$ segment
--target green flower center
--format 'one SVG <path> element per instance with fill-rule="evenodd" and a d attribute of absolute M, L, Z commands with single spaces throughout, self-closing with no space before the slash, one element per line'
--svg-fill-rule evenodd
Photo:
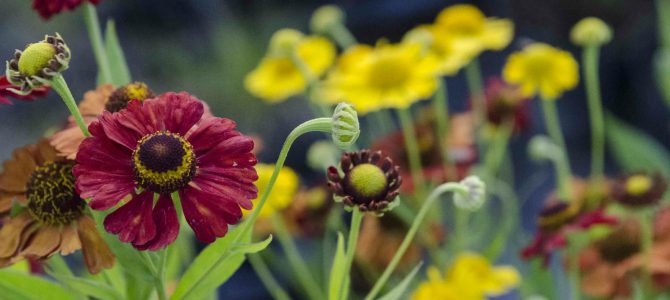
<path fill-rule="evenodd" d="M 67 225 L 78 219 L 83 213 L 86 204 L 75 191 L 75 179 L 72 173 L 73 162 L 58 161 L 56 162 L 49 162 L 33 171 L 27 185 L 28 209 L 32 216 L 43 224 L 54 225 Z"/>
<path fill-rule="evenodd" d="M 377 197 L 383 193 L 386 189 L 387 181 L 385 174 L 378 166 L 367 163 L 366 164 L 362 164 L 355 167 L 349 172 L 348 177 L 349 183 L 352 189 L 358 194 L 366 198 L 372 198 Z"/>
<path fill-rule="evenodd" d="M 625 184 L 626 192 L 631 195 L 639 196 L 649 191 L 653 184 L 653 181 L 649 177 L 642 175 L 634 175 L 627 179 Z"/>
<path fill-rule="evenodd" d="M 18 63 L 19 72 L 27 76 L 35 76 L 43 69 L 49 65 L 49 61 L 54 58 L 57 49 L 52 44 L 44 42 L 37 42 L 29 45 L 21 54 Z"/>
<path fill-rule="evenodd" d="M 171 193 L 183 187 L 189 183 L 195 174 L 196 166 L 195 155 L 191 144 L 179 135 L 164 131 L 153 133 L 142 138 L 133 154 L 133 166 L 136 179 L 139 185 L 156 193 L 165 194 Z"/>

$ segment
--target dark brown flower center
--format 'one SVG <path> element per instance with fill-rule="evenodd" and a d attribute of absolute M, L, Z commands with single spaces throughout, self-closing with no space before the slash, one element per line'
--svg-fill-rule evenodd
<path fill-rule="evenodd" d="M 165 194 L 173 192 L 183 187 L 190 182 L 195 174 L 196 168 L 196 164 L 195 155 L 191 144 L 179 135 L 164 131 L 153 133 L 142 138 L 133 154 L 133 166 L 136 179 L 139 185 L 152 191 L 158 193 Z"/>
<path fill-rule="evenodd" d="M 86 204 L 75 191 L 75 179 L 72 173 L 73 162 L 69 161 L 57 161 L 55 162 L 49 162 L 42 166 L 35 169 L 30 177 L 27 186 L 28 210 L 36 219 L 45 224 L 52 225 L 67 225 L 78 219 L 83 213 Z"/>
<path fill-rule="evenodd" d="M 145 83 L 139 82 L 136 82 L 123 86 L 115 90 L 110 96 L 105 106 L 105 110 L 112 112 L 117 112 L 127 107 L 129 102 L 135 100 L 139 101 L 143 101 L 147 99 L 155 97 L 153 92 Z"/>

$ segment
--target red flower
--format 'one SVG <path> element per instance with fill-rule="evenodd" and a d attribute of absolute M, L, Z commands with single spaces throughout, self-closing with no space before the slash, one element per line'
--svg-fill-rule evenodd
<path fill-rule="evenodd" d="M 252 209 L 251 199 L 257 198 L 257 190 L 253 183 L 258 178 L 255 170 L 256 158 L 251 152 L 254 146 L 252 139 L 234 130 L 236 125 L 234 121 L 225 118 L 203 117 L 204 106 L 201 101 L 186 93 L 167 93 L 143 102 L 132 101 L 125 110 L 115 113 L 105 112 L 88 127 L 93 136 L 83 141 L 76 158 L 78 163 L 73 171 L 76 177 L 76 186 L 83 198 L 92 198 L 90 205 L 93 209 L 106 210 L 114 207 L 121 203 L 120 207 L 106 217 L 104 224 L 107 231 L 118 235 L 121 241 L 131 243 L 139 250 L 157 250 L 173 242 L 179 233 L 179 222 L 173 201 L 180 201 L 187 221 L 200 241 L 209 243 L 226 234 L 230 224 L 236 224 L 242 217 L 241 208 Z"/>
<path fill-rule="evenodd" d="M 490 123 L 497 126 L 509 120 L 513 123 L 515 132 L 520 132 L 530 127 L 530 115 L 529 98 L 522 95 L 518 87 L 507 83 L 500 78 L 496 77 L 488 78 L 485 89 L 486 109 L 487 118 Z"/>
<path fill-rule="evenodd" d="M 33 0 L 32 6 L 40 15 L 43 19 L 48 20 L 54 15 L 58 14 L 64 9 L 71 11 L 75 9 L 79 6 L 84 2 L 89 2 L 96 5 L 102 0 Z"/>
<path fill-rule="evenodd" d="M 42 87 L 33 89 L 31 93 L 27 95 L 20 95 L 13 92 L 8 89 L 13 88 L 17 88 L 7 81 L 6 76 L 2 75 L 4 76 L 0 76 L 0 104 L 13 104 L 9 99 L 10 97 L 15 99 L 27 101 L 31 101 L 37 98 L 46 96 L 48 92 L 49 88 L 47 87 Z"/>

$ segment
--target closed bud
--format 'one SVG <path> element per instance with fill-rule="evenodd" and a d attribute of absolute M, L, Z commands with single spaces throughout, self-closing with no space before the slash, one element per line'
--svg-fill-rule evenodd
<path fill-rule="evenodd" d="M 332 117 L 332 138 L 334 143 L 341 149 L 346 149 L 352 146 L 357 140 L 360 134 L 360 129 L 359 122 L 356 110 L 351 105 L 345 102 L 338 104 Z"/>
<path fill-rule="evenodd" d="M 479 209 L 484 204 L 486 197 L 486 185 L 479 177 L 475 176 L 468 176 L 459 183 L 466 188 L 466 192 L 456 192 L 454 195 L 454 203 L 458 208 L 467 210 L 471 211 L 475 211 Z"/>
<path fill-rule="evenodd" d="M 612 38 L 612 30 L 605 22 L 598 18 L 594 17 L 587 17 L 576 23 L 571 32 L 571 41 L 575 44 L 581 46 L 599 46 L 610 42 Z"/>
<path fill-rule="evenodd" d="M 275 32 L 271 38 L 270 43 L 268 54 L 274 57 L 284 57 L 291 58 L 297 46 L 301 41 L 304 37 L 303 33 L 297 30 L 293 29 L 281 29 Z"/>
<path fill-rule="evenodd" d="M 326 34 L 331 28 L 337 24 L 340 24 L 344 22 L 345 16 L 344 12 L 338 7 L 334 5 L 326 5 L 321 7 L 314 11 L 311 18 L 310 23 L 310 30 L 315 33 L 322 34 Z"/>

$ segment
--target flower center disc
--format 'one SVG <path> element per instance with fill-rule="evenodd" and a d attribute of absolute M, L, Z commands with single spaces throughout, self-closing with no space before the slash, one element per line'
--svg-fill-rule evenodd
<path fill-rule="evenodd" d="M 133 164 L 136 180 L 139 185 L 152 191 L 157 193 L 166 194 L 171 193 L 183 187 L 190 182 L 195 174 L 196 168 L 195 157 L 192 145 L 178 134 L 162 131 L 143 137 L 140 141 L 137 148 L 133 154 Z"/>
<path fill-rule="evenodd" d="M 45 224 L 52 225 L 66 225 L 71 223 L 81 216 L 85 207 L 85 203 L 75 191 L 75 179 L 72 173 L 73 162 L 65 161 L 59 161 L 55 162 L 49 162 L 33 171 L 27 185 L 28 210 L 36 219 Z"/>
<path fill-rule="evenodd" d="M 372 64 L 371 68 L 369 82 L 375 87 L 382 89 L 392 88 L 402 84 L 407 80 L 412 65 L 403 57 L 399 57 L 388 55 L 387 56 L 379 58 L 380 59 Z"/>
<path fill-rule="evenodd" d="M 28 76 L 34 76 L 49 64 L 49 61 L 53 58 L 56 53 L 56 48 L 52 44 L 44 42 L 40 42 L 29 45 L 23 52 L 18 62 L 18 68 L 21 73 Z"/>
<path fill-rule="evenodd" d="M 367 163 L 356 166 L 352 169 L 348 175 L 348 182 L 353 194 L 357 194 L 365 198 L 374 198 L 379 197 L 386 191 L 387 181 L 385 174 L 378 166 L 372 164 Z"/>
<path fill-rule="evenodd" d="M 626 190 L 630 195 L 639 196 L 649 191 L 653 184 L 652 180 L 648 177 L 643 175 L 635 175 L 628 178 L 625 184 Z"/>

